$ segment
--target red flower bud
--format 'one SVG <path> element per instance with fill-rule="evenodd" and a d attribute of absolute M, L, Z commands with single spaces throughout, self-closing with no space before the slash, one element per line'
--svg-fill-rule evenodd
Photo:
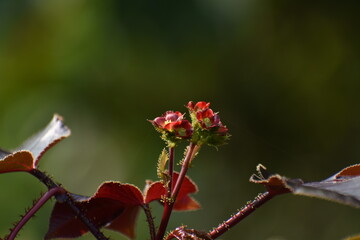
<path fill-rule="evenodd" d="M 218 129 L 217 130 L 217 134 L 221 136 L 226 136 L 228 132 L 228 128 L 222 125 L 222 123 L 220 123 L 220 125 Z"/>
<path fill-rule="evenodd" d="M 177 111 L 175 112 L 171 111 L 167 111 L 160 117 L 155 118 L 153 121 L 151 121 L 156 128 L 163 129 L 168 129 L 168 131 L 170 127 L 168 125 L 175 122 L 180 121 L 183 119 L 183 114 Z"/>
<path fill-rule="evenodd" d="M 164 133 L 171 133 L 175 134 L 176 137 L 186 139 L 184 138 L 189 138 L 192 136 L 193 130 L 192 126 L 190 122 L 186 120 L 183 120 L 183 114 L 177 111 L 176 112 L 172 111 L 167 111 L 160 117 L 155 118 L 153 121 L 150 121 L 154 126 L 156 128 Z"/>
<path fill-rule="evenodd" d="M 200 111 L 199 110 L 196 114 L 197 119 L 202 127 L 203 128 L 207 129 L 220 126 L 220 119 L 219 115 L 214 113 L 210 108 Z"/>
<path fill-rule="evenodd" d="M 195 103 L 191 101 L 187 104 L 187 108 L 192 112 L 196 112 L 204 110 L 208 108 L 209 108 L 210 104 L 211 103 L 207 103 L 203 101 L 200 101 L 195 104 L 193 104 Z"/>
<path fill-rule="evenodd" d="M 169 131 L 174 131 L 174 132 L 177 137 L 184 138 L 189 138 L 192 136 L 193 130 L 192 126 L 190 122 L 186 120 L 182 120 L 182 121 L 175 122 L 172 126 L 172 129 Z"/>

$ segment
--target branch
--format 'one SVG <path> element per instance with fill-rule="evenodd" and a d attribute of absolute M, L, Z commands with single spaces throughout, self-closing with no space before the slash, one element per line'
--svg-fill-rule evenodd
<path fill-rule="evenodd" d="M 149 227 L 150 232 L 151 240 L 155 240 L 156 235 L 154 223 L 154 218 L 152 216 L 151 210 L 149 206 L 149 204 L 144 204 L 146 205 L 142 205 L 142 207 L 144 210 L 147 220 Z"/>
<path fill-rule="evenodd" d="M 193 143 L 190 143 L 186 156 L 182 165 L 182 167 L 179 176 L 175 185 L 172 193 L 171 194 L 171 200 L 172 201 L 168 202 L 167 198 L 164 203 L 164 210 L 161 222 L 157 233 L 156 240 L 160 240 L 163 239 L 173 208 L 174 204 L 176 200 L 178 194 L 181 188 L 181 186 L 185 177 L 190 163 L 192 159 L 195 155 L 194 150 L 197 145 Z"/>
<path fill-rule="evenodd" d="M 60 187 L 56 187 L 51 189 L 43 195 L 41 197 L 32 207 L 22 218 L 16 225 L 12 230 L 10 234 L 6 239 L 9 240 L 14 240 L 18 233 L 22 228 L 34 215 L 52 196 L 59 194 L 64 194 L 65 192 L 66 191 L 62 188 Z"/>
<path fill-rule="evenodd" d="M 168 189 L 169 193 L 168 191 L 168 196 L 166 197 L 171 197 L 171 193 L 173 188 L 173 176 L 174 166 L 173 168 L 174 162 L 174 151 L 175 151 L 174 147 L 169 147 L 169 160 L 168 169 L 170 180 L 169 179 Z"/>
<path fill-rule="evenodd" d="M 89 218 L 80 210 L 73 199 L 68 192 L 64 189 L 63 189 L 65 192 L 61 194 L 56 195 L 56 197 L 57 201 L 66 203 L 73 211 L 83 223 L 87 226 L 89 230 L 94 236 L 97 240 L 109 240 Z M 30 171 L 30 175 L 31 174 L 37 178 L 43 183 L 50 189 L 59 187 L 59 185 L 54 182 L 51 178 L 41 171 L 37 169 L 34 169 Z"/>
<path fill-rule="evenodd" d="M 212 239 L 216 239 L 217 238 L 229 230 L 233 227 L 238 223 L 255 211 L 255 210 L 268 201 L 275 195 L 268 192 L 259 195 L 250 203 L 243 208 L 237 213 L 229 219 L 223 223 L 221 224 L 216 228 L 212 230 L 209 234 Z"/>

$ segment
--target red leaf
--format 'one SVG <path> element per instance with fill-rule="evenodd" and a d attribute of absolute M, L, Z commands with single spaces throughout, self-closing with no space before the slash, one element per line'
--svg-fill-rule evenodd
<path fill-rule="evenodd" d="M 0 150 L 0 159 L 2 159 L 6 157 L 8 155 L 12 153 L 5 151 L 1 149 Z"/>
<path fill-rule="evenodd" d="M 82 221 L 76 216 L 70 207 L 66 204 L 57 202 L 55 205 L 51 215 L 49 228 L 47 233 L 44 239 L 61 238 L 73 238 L 78 237 L 88 232 L 88 227 L 84 225 Z M 104 226 L 106 224 L 111 221 L 124 211 L 125 209 L 119 202 L 109 199 L 91 199 L 84 197 L 78 196 L 76 200 L 76 205 L 85 212 L 87 217 L 98 227 Z"/>
<path fill-rule="evenodd" d="M 250 181 L 255 183 L 264 185 L 270 193 L 275 195 L 292 192 L 292 189 L 287 185 L 286 181 L 287 179 L 277 174 L 270 174 L 267 170 L 263 165 L 259 164 L 256 169 L 258 173 L 258 175 L 254 174 L 251 176 Z"/>
<path fill-rule="evenodd" d="M 58 142 L 64 138 L 68 137 L 70 135 L 70 131 L 67 127 L 62 124 L 62 118 L 58 115 L 54 115 L 52 121 L 41 131 L 29 139 L 22 145 L 13 151 L 9 152 L 0 149 L 0 173 L 20 171 L 29 171 L 37 167 L 38 162 L 43 154 L 50 148 Z"/>
<path fill-rule="evenodd" d="M 147 188 L 144 195 L 145 195 L 145 203 L 147 204 L 153 201 L 162 199 L 162 196 L 166 196 L 167 192 L 167 191 L 162 182 L 158 181 L 151 183 Z"/>
<path fill-rule="evenodd" d="M 192 210 L 196 210 L 201 207 L 199 203 L 188 195 L 199 191 L 196 185 L 190 178 L 186 176 L 184 180 L 174 205 L 174 210 L 183 211 Z M 151 184 L 150 185 L 145 193 L 145 203 L 149 203 L 155 200 L 160 200 L 167 194 L 167 190 L 162 183 L 158 181 Z M 173 182 L 177 181 L 179 174 L 175 171 L 173 178 Z"/>
<path fill-rule="evenodd" d="M 85 197 L 77 195 L 73 195 L 76 204 L 97 227 L 105 227 L 119 232 L 130 238 L 135 238 L 135 224 L 139 209 L 143 204 L 156 200 L 160 200 L 166 193 L 166 189 L 161 182 L 155 182 L 151 184 L 146 192 L 145 202 L 142 192 L 136 186 L 128 184 L 123 184 L 116 182 L 104 182 L 92 197 Z M 46 239 L 65 237 L 69 238 L 79 237 L 88 231 L 87 227 L 82 223 L 67 204 L 57 202 L 53 210 L 50 220 L 50 224 Z M 188 195 L 197 192 L 197 186 L 186 176 L 174 206 L 174 210 L 196 210 L 201 206 Z M 178 173 L 174 173 L 174 182 L 178 177 Z"/>
<path fill-rule="evenodd" d="M 189 194 L 195 193 L 199 192 L 197 186 L 190 178 L 186 176 L 180 190 L 176 201 L 174 206 L 174 210 L 182 211 L 189 210 L 196 210 L 200 208 L 201 207 L 199 203 L 195 200 L 193 198 L 189 197 Z M 178 173 L 174 173 L 174 182 L 176 182 L 178 177 Z"/>
<path fill-rule="evenodd" d="M 142 193 L 136 186 L 128 184 L 122 184 L 115 182 L 107 182 L 102 184 L 97 193 L 94 197 L 109 198 L 113 199 L 119 202 L 125 206 L 124 212 L 112 221 L 110 225 L 105 228 L 108 228 L 117 231 L 125 235 L 130 238 L 135 238 L 135 226 L 137 215 L 139 210 L 139 206 L 143 205 L 144 203 L 143 197 Z"/>
<path fill-rule="evenodd" d="M 0 173 L 12 172 L 21 171 L 30 171 L 33 169 L 34 161 L 32 153 L 28 151 L 19 151 L 14 153 L 6 155 L 0 161 Z"/>
<path fill-rule="evenodd" d="M 117 231 L 123 234 L 131 239 L 135 239 L 135 229 L 136 221 L 139 210 L 139 206 L 135 206 L 133 207 L 129 207 L 125 208 L 124 212 L 111 222 L 110 225 L 105 228 L 107 228 L 112 230 Z"/>
<path fill-rule="evenodd" d="M 102 227 L 110 223 L 111 223 L 108 228 L 119 232 L 131 238 L 134 238 L 134 232 L 135 222 L 139 206 L 143 204 L 143 197 L 141 191 L 136 187 L 132 185 L 115 182 L 104 182 L 99 188 L 92 198 L 91 196 L 90 198 L 74 195 L 76 204 L 97 227 Z M 50 224 L 46 239 L 65 237 L 79 237 L 88 231 L 88 229 L 73 212 L 67 204 L 57 202 L 53 210 L 50 220 Z"/>
<path fill-rule="evenodd" d="M 104 182 L 99 188 L 97 192 L 94 197 L 97 198 L 108 198 L 116 200 L 120 202 L 125 206 L 138 206 L 143 204 L 144 202 L 142 193 L 136 186 L 129 184 L 122 184 L 118 182 Z"/>
<path fill-rule="evenodd" d="M 345 168 L 338 173 L 333 176 L 332 178 L 337 179 L 342 178 L 349 177 L 353 177 L 360 176 L 360 164 L 356 164 Z M 330 180 L 331 178 L 330 179 L 327 180 Z"/>

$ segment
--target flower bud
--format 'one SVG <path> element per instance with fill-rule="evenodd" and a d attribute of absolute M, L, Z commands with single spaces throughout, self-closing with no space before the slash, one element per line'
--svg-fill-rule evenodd
<path fill-rule="evenodd" d="M 170 145 L 176 145 L 176 142 L 183 139 L 188 139 L 192 137 L 193 132 L 193 128 L 191 124 L 188 120 L 184 120 L 183 114 L 177 111 L 176 112 L 172 111 L 167 111 L 161 116 L 154 119 L 150 121 L 156 129 L 162 134 L 162 138 Z"/>
<path fill-rule="evenodd" d="M 220 116 L 216 113 L 210 108 L 209 109 L 210 103 L 203 101 L 195 103 L 191 101 L 186 105 L 189 110 L 192 121 L 192 123 L 194 130 L 192 141 L 197 142 L 200 144 L 204 143 L 213 146 L 219 146 L 225 144 L 229 137 L 228 130 L 222 123 L 220 120 Z"/>

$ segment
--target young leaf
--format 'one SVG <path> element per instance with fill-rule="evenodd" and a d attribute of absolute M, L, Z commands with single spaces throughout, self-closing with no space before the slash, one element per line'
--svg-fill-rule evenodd
<path fill-rule="evenodd" d="M 164 186 L 164 184 L 160 181 L 152 182 L 148 180 L 147 185 L 145 191 L 145 203 L 147 203 L 147 204 L 153 201 L 156 201 L 163 200 L 163 198 L 167 196 L 167 190 Z"/>
<path fill-rule="evenodd" d="M 70 131 L 67 127 L 62 124 L 62 118 L 58 115 L 54 115 L 52 121 L 40 132 L 29 139 L 22 145 L 13 151 L 9 152 L 10 151 L 0 150 L 0 173 L 22 171 L 30 171 L 35 168 L 36 168 L 41 157 L 48 149 L 64 138 L 68 137 L 70 135 Z"/>
<path fill-rule="evenodd" d="M 72 195 L 76 204 L 97 227 L 102 227 L 110 223 L 107 227 L 113 230 L 118 231 L 131 238 L 134 238 L 134 232 L 135 222 L 139 206 L 143 204 L 143 197 L 141 191 L 135 186 L 128 184 L 123 184 L 116 182 L 104 182 L 99 188 L 93 197 L 85 197 L 77 195 Z M 71 238 L 78 237 L 88 232 L 87 228 L 78 218 L 67 204 L 58 202 L 57 201 L 51 215 L 49 228 L 45 238 L 47 239 L 58 238 Z"/>
<path fill-rule="evenodd" d="M 169 180 L 169 175 L 166 168 L 166 164 L 169 159 L 168 153 L 167 153 L 166 149 L 163 149 L 162 152 L 159 157 L 157 167 L 157 174 L 160 179 L 165 183 L 167 183 Z"/>
<path fill-rule="evenodd" d="M 201 207 L 199 203 L 188 195 L 199 191 L 196 185 L 190 178 L 186 176 L 182 185 L 176 201 L 174 205 L 174 210 L 180 211 L 195 210 L 199 209 Z M 150 184 L 145 192 L 145 203 L 149 203 L 155 200 L 162 201 L 165 196 L 166 196 L 167 192 L 166 188 L 164 186 L 161 182 L 158 181 Z M 178 178 L 179 174 L 176 172 L 174 172 L 173 181 L 176 182 Z"/>
<path fill-rule="evenodd" d="M 360 165 L 358 164 L 346 168 L 329 178 L 319 182 L 313 182 L 305 183 L 300 179 L 289 179 L 276 174 L 274 175 L 267 173 L 266 168 L 261 165 L 258 166 L 258 171 L 259 175 L 253 175 L 249 180 L 253 182 L 265 185 L 268 190 L 276 194 L 291 192 L 297 195 L 301 195 L 320 198 L 322 199 L 329 200 L 355 207 L 360 207 Z"/>

